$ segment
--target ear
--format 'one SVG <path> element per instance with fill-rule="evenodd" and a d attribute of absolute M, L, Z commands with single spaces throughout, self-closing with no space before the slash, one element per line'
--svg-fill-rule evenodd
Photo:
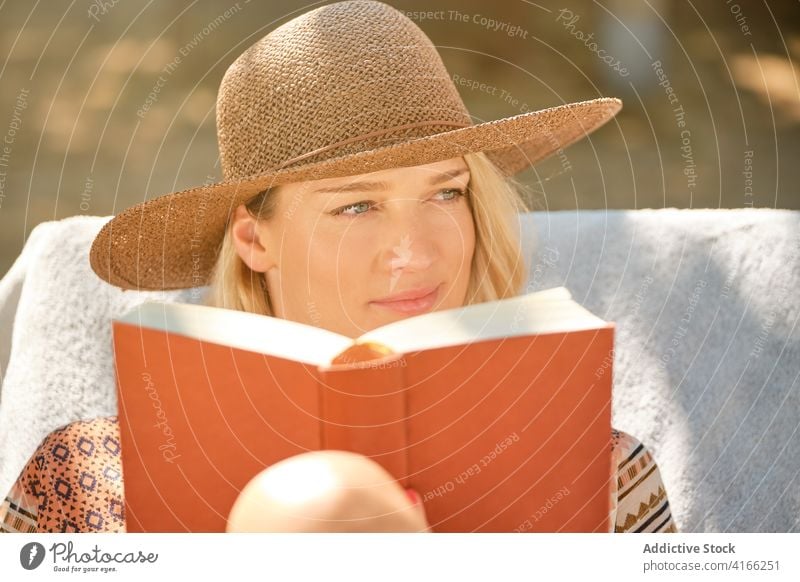
<path fill-rule="evenodd" d="M 258 272 L 265 272 L 276 265 L 272 259 L 272 245 L 268 245 L 264 234 L 265 222 L 260 222 L 249 213 L 243 204 L 235 209 L 231 225 L 233 242 L 238 255 L 251 270 Z"/>

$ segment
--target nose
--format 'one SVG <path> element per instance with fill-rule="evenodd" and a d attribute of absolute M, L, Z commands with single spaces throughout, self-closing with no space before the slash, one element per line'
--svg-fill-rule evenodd
<path fill-rule="evenodd" d="M 397 212 L 392 216 L 391 225 L 387 225 L 381 257 L 381 269 L 396 278 L 405 273 L 417 273 L 426 271 L 434 264 L 438 256 L 435 234 L 435 229 L 425 221 L 420 214 L 413 212 Z"/>

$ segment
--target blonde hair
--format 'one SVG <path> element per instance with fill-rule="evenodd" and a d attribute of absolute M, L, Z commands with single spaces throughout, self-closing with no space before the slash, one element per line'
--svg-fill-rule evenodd
<path fill-rule="evenodd" d="M 521 252 L 518 214 L 529 210 L 521 197 L 521 184 L 512 178 L 503 175 L 484 153 L 470 153 L 463 156 L 471 174 L 468 199 L 475 227 L 475 245 L 467 294 L 466 305 L 495 300 L 518 295 L 526 282 L 528 269 Z M 211 278 L 206 303 L 214 306 L 268 315 L 273 315 L 264 275 L 250 269 L 239 256 L 234 245 L 231 228 L 227 228 Z M 276 212 L 278 187 L 260 192 L 246 203 L 247 211 L 254 217 L 267 221 Z"/>

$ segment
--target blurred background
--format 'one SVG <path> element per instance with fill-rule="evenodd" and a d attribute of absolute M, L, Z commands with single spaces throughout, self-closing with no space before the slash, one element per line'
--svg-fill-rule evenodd
<path fill-rule="evenodd" d="M 415 21 L 437 46 L 476 123 L 599 96 L 620 96 L 626 106 L 618 117 L 595 134 L 519 175 L 528 205 L 539 210 L 623 208 L 738 208 L 761 207 L 800 209 L 800 5 L 797 1 L 565 0 L 558 2 L 450 0 L 418 1 L 387 0 Z M 220 179 L 213 113 L 217 88 L 226 69 L 241 52 L 275 27 L 301 13 L 328 2 L 248 1 L 147 2 L 130 0 L 79 0 L 71 2 L 1 2 L 0 12 L 0 275 L 8 270 L 35 224 L 78 214 L 111 215 L 145 199 Z"/>

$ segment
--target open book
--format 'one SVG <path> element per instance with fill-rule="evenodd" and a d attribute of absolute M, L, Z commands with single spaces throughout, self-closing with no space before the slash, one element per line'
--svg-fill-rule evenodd
<path fill-rule="evenodd" d="M 402 486 L 415 488 L 422 498 L 430 525 L 435 532 L 502 532 L 525 531 L 606 532 L 610 530 L 611 456 L 611 370 L 614 327 L 575 303 L 562 287 L 516 297 L 419 315 L 372 330 L 355 340 L 319 328 L 277 318 L 198 305 L 145 303 L 113 323 L 128 531 L 224 531 L 228 513 L 244 485 L 261 470 L 289 456 L 312 450 L 339 449 L 365 454 L 383 466 Z"/>

